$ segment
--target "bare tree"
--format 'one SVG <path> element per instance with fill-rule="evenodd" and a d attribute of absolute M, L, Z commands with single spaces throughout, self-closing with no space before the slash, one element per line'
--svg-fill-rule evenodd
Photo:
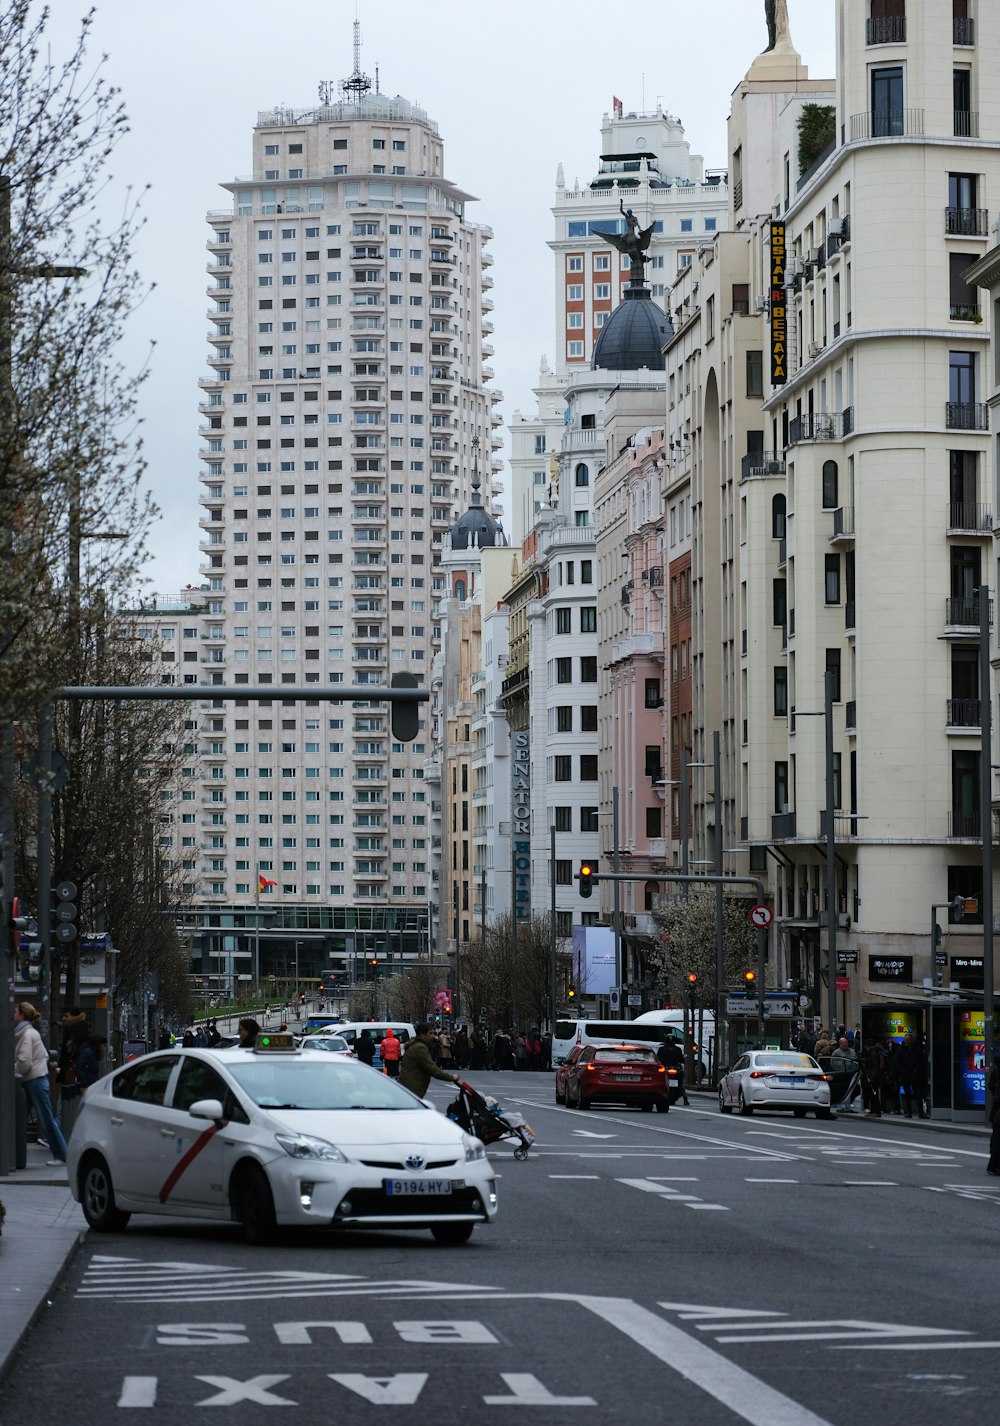
<path fill-rule="evenodd" d="M 483 1012 L 492 1025 L 504 1024 L 523 1029 L 540 1025 L 545 1017 L 548 1004 L 550 981 L 550 936 L 548 916 L 538 914 L 517 923 L 515 936 L 510 914 L 504 914 L 487 929 L 486 940 L 473 942 L 460 954 L 460 982 L 461 1002 L 466 1018 L 478 1020 Z"/>
<path fill-rule="evenodd" d="M 704 890 L 691 895 L 689 899 L 677 898 L 655 913 L 656 924 L 670 939 L 646 951 L 646 960 L 654 982 L 654 994 L 680 1003 L 687 988 L 687 974 L 694 971 L 699 976 L 695 1002 L 709 1008 L 714 1007 L 716 987 L 716 904 L 714 890 Z M 727 984 L 739 984 L 742 972 L 756 967 L 756 933 L 749 923 L 747 912 L 751 903 L 742 898 L 727 896 L 723 898 L 724 975 Z"/>
<path fill-rule="evenodd" d="M 110 221 L 104 216 L 111 203 L 109 161 L 128 124 L 118 91 L 103 78 L 101 61 L 92 66 L 87 50 L 92 14 L 83 17 L 75 49 L 61 62 L 50 58 L 46 33 L 48 11 L 31 0 L 0 0 L 0 504 L 6 523 L 0 572 L 0 714 L 24 713 L 64 672 L 58 652 L 72 656 L 78 633 L 76 611 L 93 604 L 99 592 L 112 606 L 142 563 L 143 543 L 154 508 L 140 483 L 144 467 L 135 402 L 143 374 L 125 372 L 118 356 L 124 323 L 144 294 L 130 252 L 141 218 L 133 196 Z"/>

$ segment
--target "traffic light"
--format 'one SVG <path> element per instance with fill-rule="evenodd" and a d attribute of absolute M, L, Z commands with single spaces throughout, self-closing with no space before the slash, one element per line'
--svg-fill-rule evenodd
<path fill-rule="evenodd" d="M 579 893 L 582 898 L 590 898 L 592 895 L 593 887 L 594 865 L 590 862 L 581 862 L 579 872 Z"/>
<path fill-rule="evenodd" d="M 61 881 L 54 889 L 55 901 L 53 912 L 54 927 L 53 932 L 54 939 L 63 944 L 68 944 L 76 940 L 78 935 L 77 921 L 77 907 L 75 903 L 77 888 L 73 881 Z"/>
<path fill-rule="evenodd" d="M 692 971 L 687 973 L 686 979 L 689 1001 L 693 1004 L 695 999 L 699 982 L 699 977 L 697 972 Z"/>
<path fill-rule="evenodd" d="M 391 705 L 391 726 L 393 739 L 400 742 L 409 742 L 415 739 L 419 726 L 419 704 L 415 701 L 393 701 Z M 402 688 L 415 688 L 419 686 L 417 677 L 412 673 L 404 671 L 392 674 L 389 687 Z"/>
<path fill-rule="evenodd" d="M 369 959 L 369 978 L 374 979 L 378 979 L 378 960 L 377 956 L 374 956 Z"/>
<path fill-rule="evenodd" d="M 756 974 L 753 970 L 748 970 L 743 973 L 744 986 L 748 994 L 753 992 L 756 986 Z"/>
<path fill-rule="evenodd" d="M 574 984 L 570 982 L 567 988 L 567 998 L 571 1000 L 575 998 L 576 994 L 576 989 Z"/>

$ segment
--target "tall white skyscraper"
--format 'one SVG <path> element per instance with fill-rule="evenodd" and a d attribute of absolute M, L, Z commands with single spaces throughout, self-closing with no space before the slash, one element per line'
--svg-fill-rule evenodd
<path fill-rule="evenodd" d="M 263 975 L 295 949 L 302 974 L 343 967 L 375 948 L 353 933 L 369 933 L 395 953 L 414 947 L 427 917 L 430 812 L 422 777 L 429 736 L 424 716 L 414 743 L 393 744 L 387 705 L 283 701 L 281 685 L 371 685 L 374 697 L 395 671 L 410 670 L 425 683 L 439 638 L 435 607 L 442 594 L 440 538 L 469 499 L 474 440 L 494 450 L 493 393 L 486 389 L 490 229 L 465 217 L 471 195 L 444 175 L 444 142 L 426 112 L 404 98 L 381 96 L 359 70 L 335 93 L 322 84 L 317 107 L 263 112 L 253 132 L 253 175 L 223 184 L 233 202 L 209 215 L 209 376 L 201 382 L 203 581 L 207 587 L 202 662 L 212 683 L 274 685 L 275 701 L 206 705 L 200 749 L 202 862 L 195 900 L 203 911 L 202 966 L 225 951 L 248 956 L 259 902 L 275 922 L 260 933 Z M 490 461 L 479 460 L 490 506 Z M 258 893 L 259 877 L 275 884 Z"/>

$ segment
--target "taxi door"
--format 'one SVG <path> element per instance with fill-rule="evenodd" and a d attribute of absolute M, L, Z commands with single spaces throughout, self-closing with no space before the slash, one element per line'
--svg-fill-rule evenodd
<path fill-rule="evenodd" d="M 249 1128 L 249 1119 L 230 1087 L 211 1063 L 190 1054 L 184 1057 L 169 1106 L 164 1112 L 161 1124 L 158 1196 L 160 1204 L 168 1213 L 190 1211 L 209 1216 L 229 1218 L 229 1209 L 226 1188 L 233 1163 Z M 217 1099 L 223 1104 L 225 1126 L 189 1115 L 189 1106 L 203 1099 Z"/>

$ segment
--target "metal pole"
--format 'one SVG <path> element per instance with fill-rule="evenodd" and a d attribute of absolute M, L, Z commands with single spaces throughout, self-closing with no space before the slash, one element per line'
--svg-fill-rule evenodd
<path fill-rule="evenodd" d="M 721 1047 L 728 1044 L 728 1036 L 723 1034 L 725 1026 L 724 961 L 723 888 L 720 880 L 715 887 L 715 907 L 716 993 L 716 1022 L 715 1063 L 718 1068 Z M 721 804 L 721 759 L 720 734 L 717 730 L 713 735 L 715 845 L 714 849 L 715 875 L 721 879 L 723 873 L 723 834 Z"/>
<path fill-rule="evenodd" d="M 988 1074 L 993 1062 L 994 1042 L 993 856 L 992 849 L 992 770 L 990 616 L 989 586 L 983 585 L 979 591 L 980 639 L 979 668 L 981 715 L 980 793 L 982 843 L 982 893 L 984 1004 L 984 1063 Z M 989 1096 L 986 1096 L 985 1114 L 989 1108 Z"/>
<path fill-rule="evenodd" d="M 15 892 L 14 819 L 13 805 L 14 789 L 13 727 L 8 706 L 0 739 L 0 832 L 2 838 L 3 894 L 4 923 L 0 931 L 0 982 L 4 990 L 0 1004 L 0 1174 L 8 1174 L 15 1169 L 15 1103 L 13 1001 L 14 944 L 10 918 L 10 907 Z M 0 176 L 0 404 L 0 436 L 8 449 L 3 450 L 4 461 L 14 463 L 15 412 L 12 368 L 12 340 L 11 185 L 9 175 Z M 13 560 L 12 535 L 9 525 L 3 532 L 1 555 L 7 563 Z"/>
<path fill-rule="evenodd" d="M 615 964 L 615 977 L 619 1000 L 619 1014 L 622 1009 L 623 979 L 620 890 L 619 884 L 616 879 L 613 886 L 613 917 Z M 612 857 L 613 871 L 616 875 L 619 871 L 619 847 L 620 829 L 619 790 L 616 785 L 613 790 L 613 823 L 612 834 L 613 838 Z"/>
<path fill-rule="evenodd" d="M 826 806 L 827 810 L 826 845 L 828 986 L 828 1016 L 831 1036 L 835 1035 L 836 1015 L 836 977 L 837 903 L 835 837 L 834 743 L 833 734 L 833 671 L 827 669 L 824 680 L 825 751 L 826 757 Z"/>
<path fill-rule="evenodd" d="M 556 892 L 556 830 L 554 822 L 550 828 L 550 967 L 550 1016 L 549 1031 L 554 1035 L 556 1012 L 557 978 Z"/>
<path fill-rule="evenodd" d="M 516 1029 L 515 969 L 517 946 L 517 905 L 516 892 L 517 888 L 516 865 L 515 838 L 512 806 L 512 815 L 510 835 L 511 908 L 510 966 L 511 1030 Z"/>
<path fill-rule="evenodd" d="M 39 711 L 38 728 L 38 747 L 36 773 L 38 790 L 37 797 L 37 822 L 36 907 L 37 929 L 41 950 L 39 1009 L 47 1033 L 51 1035 L 51 957 L 52 805 L 52 771 L 53 709 L 51 703 L 45 702 Z"/>
<path fill-rule="evenodd" d="M 680 804 L 681 826 L 681 870 L 686 877 L 689 873 L 690 803 L 689 787 L 690 769 L 690 751 L 685 745 L 681 750 L 681 773 Z M 684 882 L 683 893 L 685 900 L 689 897 L 688 883 Z"/>

